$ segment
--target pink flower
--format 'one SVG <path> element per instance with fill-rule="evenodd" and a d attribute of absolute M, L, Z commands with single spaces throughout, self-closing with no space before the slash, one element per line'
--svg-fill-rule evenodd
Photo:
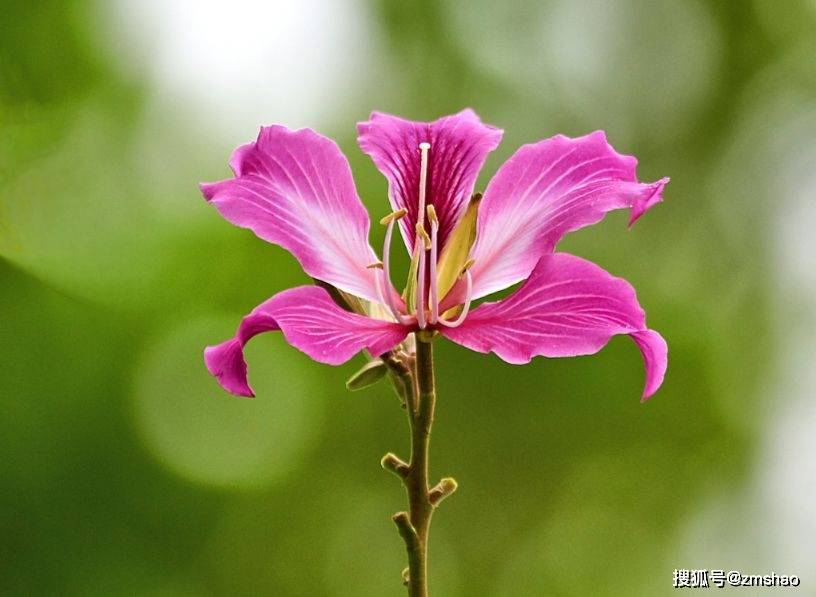
<path fill-rule="evenodd" d="M 307 274 L 361 300 L 356 313 L 341 308 L 323 287 L 304 286 L 280 292 L 257 307 L 243 319 L 234 338 L 205 350 L 205 364 L 225 389 L 237 395 L 252 396 L 243 353 L 244 344 L 258 333 L 280 329 L 288 342 L 318 361 L 335 365 L 345 362 L 362 349 L 379 356 L 403 342 L 410 333 L 425 328 L 478 352 L 493 352 L 508 363 L 528 363 L 533 356 L 562 357 L 596 353 L 616 334 L 629 334 L 641 351 L 646 369 L 644 400 L 660 387 L 667 367 L 667 345 L 660 335 L 648 327 L 632 286 L 588 261 L 554 250 L 559 240 L 567 233 L 597 222 L 611 209 L 630 208 L 630 225 L 659 201 L 668 177 L 653 183 L 637 182 L 635 157 L 617 154 L 600 131 L 574 139 L 559 135 L 521 148 L 496 172 L 481 200 L 472 195 L 476 177 L 487 156 L 500 142 L 502 131 L 482 123 L 474 111 L 466 110 L 430 123 L 413 122 L 377 112 L 358 126 L 359 144 L 389 181 L 389 199 L 395 212 L 383 219 L 388 229 L 381 263 L 368 243 L 370 220 L 357 194 L 347 160 L 334 142 L 309 129 L 295 131 L 279 126 L 263 127 L 256 141 L 239 147 L 229 160 L 235 178 L 201 185 L 203 194 L 227 220 L 291 251 Z M 396 222 L 412 259 L 412 276 L 402 297 L 390 282 L 389 249 Z M 521 286 L 507 298 L 470 308 L 473 301 L 522 281 Z"/>

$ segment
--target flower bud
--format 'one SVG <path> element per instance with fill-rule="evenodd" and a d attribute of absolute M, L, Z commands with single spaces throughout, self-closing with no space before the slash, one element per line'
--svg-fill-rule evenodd
<path fill-rule="evenodd" d="M 429 491 L 429 500 L 432 505 L 436 506 L 447 497 L 456 491 L 458 484 L 454 478 L 450 477 L 446 477 L 439 481 L 440 482 Z"/>
<path fill-rule="evenodd" d="M 409 473 L 410 469 L 408 464 L 394 454 L 389 452 L 381 460 L 381 466 L 385 469 L 404 479 Z"/>

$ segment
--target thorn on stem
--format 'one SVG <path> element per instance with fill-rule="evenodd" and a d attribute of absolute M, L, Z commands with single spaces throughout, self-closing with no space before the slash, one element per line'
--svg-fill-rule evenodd
<path fill-rule="evenodd" d="M 446 498 L 457 490 L 458 484 L 454 478 L 450 477 L 446 477 L 439 481 L 440 482 L 429 491 L 429 500 L 432 505 L 436 506 Z"/>
<path fill-rule="evenodd" d="M 394 474 L 403 479 L 407 477 L 410 471 L 409 465 L 397 456 L 395 454 L 388 452 L 381 460 L 381 466 L 386 470 Z"/>
<path fill-rule="evenodd" d="M 410 582 L 410 569 L 411 568 L 408 567 L 404 568 L 401 575 L 402 575 L 402 579 L 403 585 L 407 586 Z"/>

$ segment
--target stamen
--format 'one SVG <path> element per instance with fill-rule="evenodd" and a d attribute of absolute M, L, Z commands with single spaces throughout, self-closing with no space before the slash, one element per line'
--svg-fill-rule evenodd
<path fill-rule="evenodd" d="M 430 222 L 433 223 L 437 223 L 438 225 L 438 220 L 434 205 L 430 203 L 426 208 L 427 215 Z"/>
<path fill-rule="evenodd" d="M 417 313 L 416 314 L 417 322 L 420 329 L 425 329 L 426 325 L 425 312 L 425 272 L 426 250 L 420 244 L 420 236 L 418 233 L 415 243 L 415 250 L 419 252 L 419 257 L 417 275 L 417 283 L 415 304 Z M 417 225 L 419 230 L 419 222 Z"/>
<path fill-rule="evenodd" d="M 382 276 L 376 275 L 377 286 L 380 302 L 388 307 L 395 320 L 404 324 L 409 320 L 400 314 L 395 305 L 391 291 L 390 272 L 389 264 L 390 260 L 390 249 L 394 226 L 397 221 L 405 215 L 406 210 L 402 209 L 387 216 L 383 220 L 388 219 L 383 249 Z"/>
<path fill-rule="evenodd" d="M 427 207 L 428 218 L 431 224 L 431 239 L 429 272 L 430 282 L 429 296 L 430 316 L 430 323 L 435 324 L 439 318 L 438 284 L 437 275 L 438 247 L 438 231 L 439 225 L 434 206 L 429 204 Z"/>
<path fill-rule="evenodd" d="M 380 219 L 380 224 L 385 225 L 393 221 L 398 221 L 407 214 L 407 210 L 403 208 L 391 213 Z"/>
<path fill-rule="evenodd" d="M 366 266 L 367 269 L 383 269 L 384 265 L 381 261 L 377 261 Z"/>
<path fill-rule="evenodd" d="M 464 321 L 469 311 L 472 300 L 472 276 L 470 272 L 466 270 L 465 274 L 466 280 L 466 299 L 462 311 L 457 319 L 451 322 L 446 321 L 443 319 L 439 319 L 438 323 L 450 328 L 454 328 L 460 326 Z"/>
<path fill-rule="evenodd" d="M 380 303 L 386 306 L 393 317 L 398 321 L 400 321 L 399 313 L 396 312 L 392 305 L 387 302 L 386 297 L 386 293 L 385 293 L 383 277 L 381 273 L 377 272 L 375 275 L 376 287 L 378 298 Z"/>
<path fill-rule="evenodd" d="M 420 237 L 423 241 L 424 247 L 427 252 L 431 247 L 431 239 L 420 222 L 417 222 L 416 226 L 417 240 L 418 241 Z"/>
<path fill-rule="evenodd" d="M 467 260 L 465 264 L 462 267 L 459 274 L 459 277 L 463 276 L 474 264 L 476 260 L 471 258 Z"/>

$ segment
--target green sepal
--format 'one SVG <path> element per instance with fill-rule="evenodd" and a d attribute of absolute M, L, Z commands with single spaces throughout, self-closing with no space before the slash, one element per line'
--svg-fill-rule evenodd
<path fill-rule="evenodd" d="M 367 363 L 347 380 L 346 385 L 347 389 L 351 391 L 357 391 L 373 385 L 382 379 L 388 373 L 388 368 L 382 360 L 378 359 L 374 359 Z"/>

